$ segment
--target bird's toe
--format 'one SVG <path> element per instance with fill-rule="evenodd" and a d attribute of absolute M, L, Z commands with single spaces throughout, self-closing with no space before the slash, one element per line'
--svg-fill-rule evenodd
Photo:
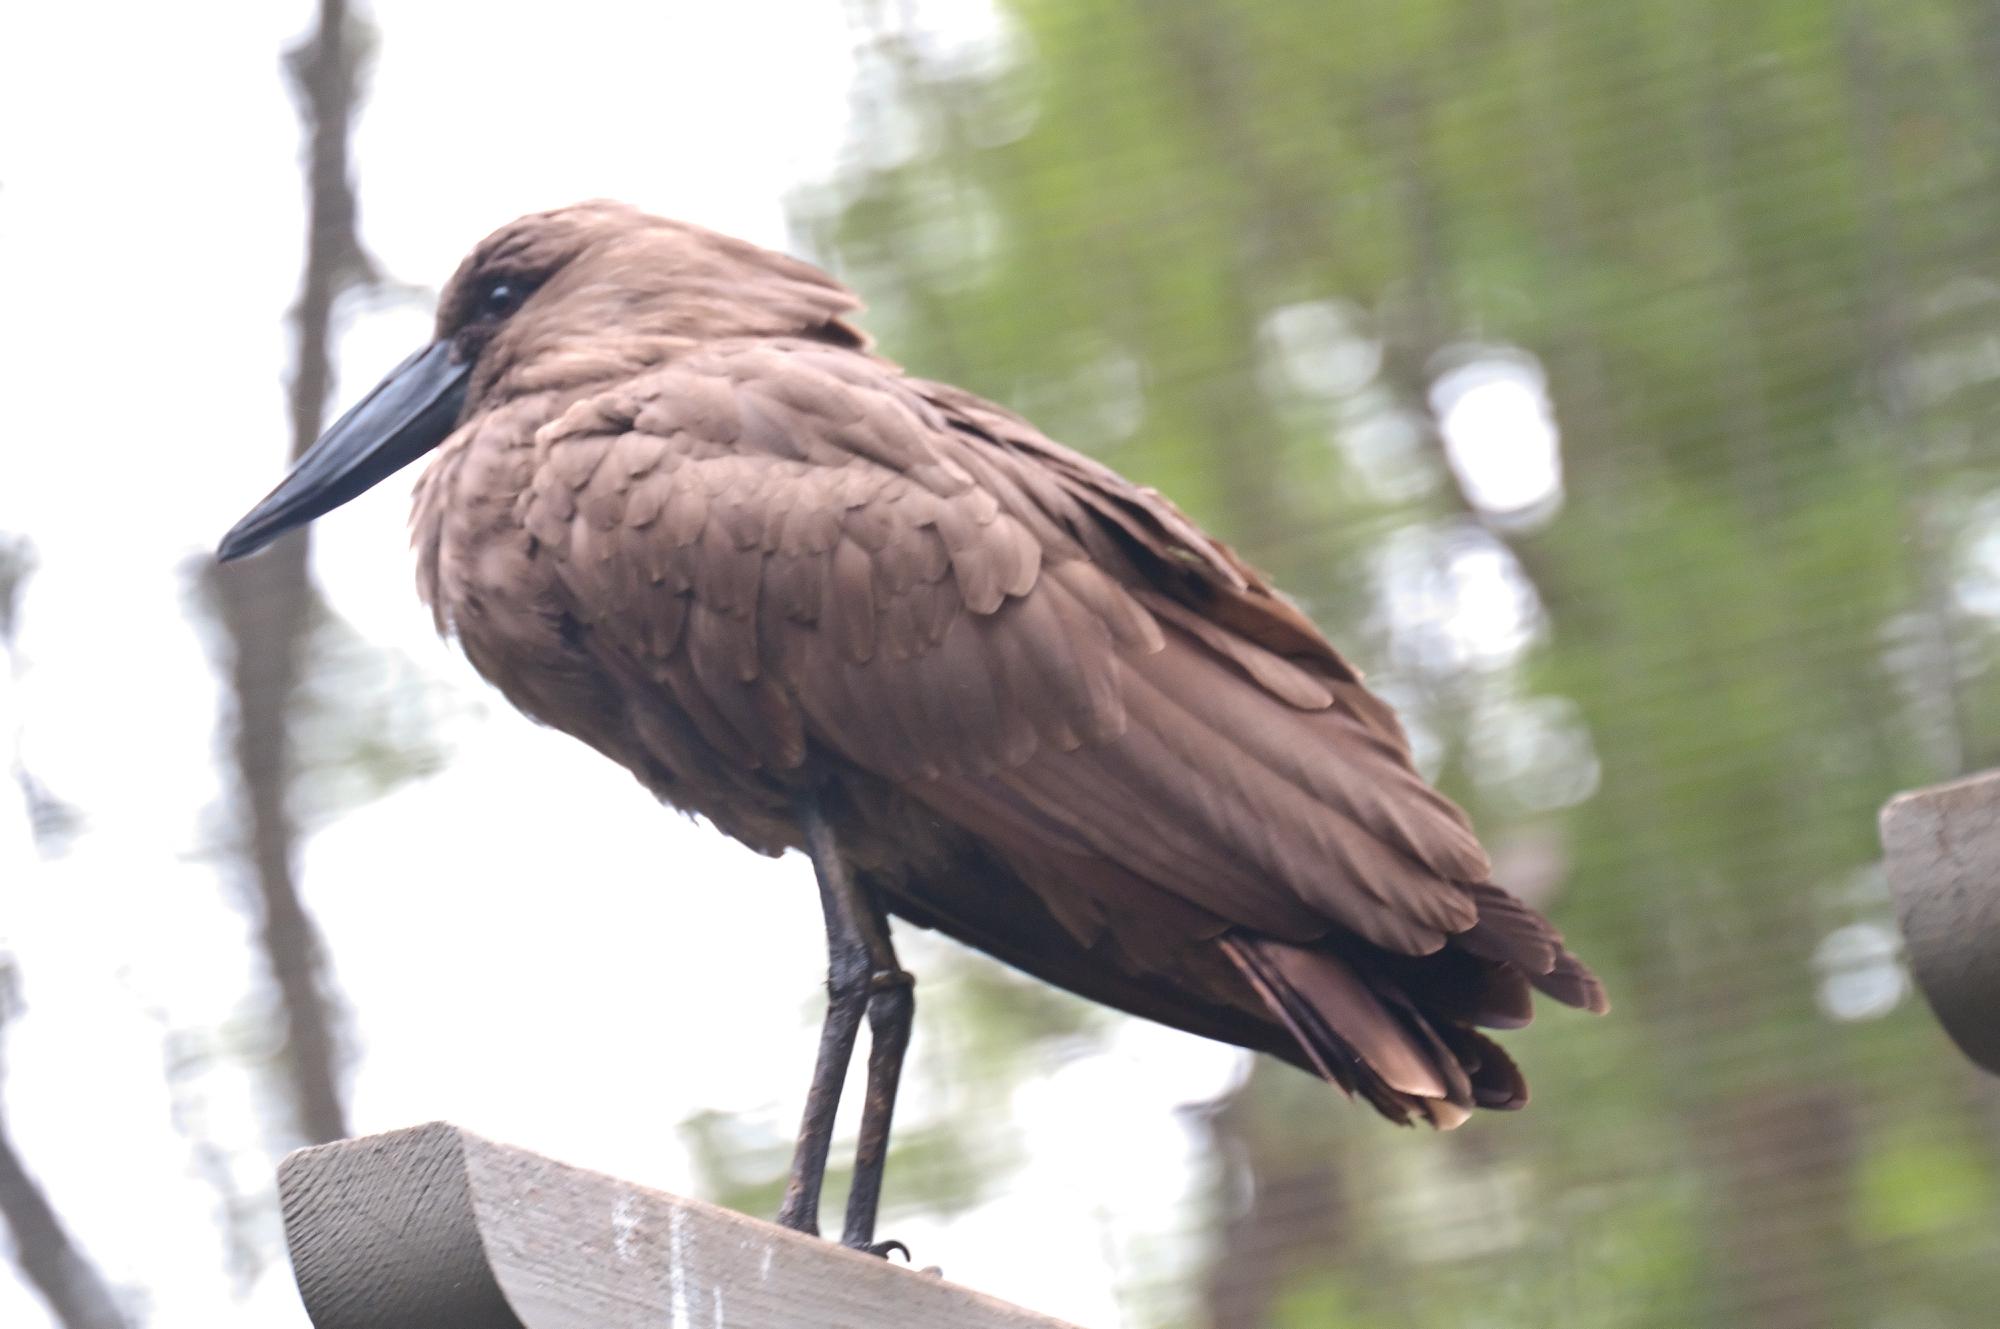
<path fill-rule="evenodd" d="M 900 1252 L 905 1263 L 914 1263 L 909 1247 L 900 1241 L 892 1239 L 867 1243 L 856 1248 L 868 1254 L 887 1259 L 892 1252 Z"/>

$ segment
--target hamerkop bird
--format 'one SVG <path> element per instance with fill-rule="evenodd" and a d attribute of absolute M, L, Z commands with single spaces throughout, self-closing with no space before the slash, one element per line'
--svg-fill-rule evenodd
<path fill-rule="evenodd" d="M 957 388 L 911 377 L 870 350 L 854 294 L 812 266 L 700 228 L 599 201 L 521 218 L 481 242 L 442 291 L 435 337 L 325 432 L 291 472 L 221 543 L 223 560 L 247 555 L 435 450 L 416 491 L 413 524 L 421 593 L 479 671 L 521 710 L 619 761 L 656 795 L 766 855 L 803 848 L 817 872 L 829 943 L 829 1007 L 780 1222 L 813 1232 L 838 1096 L 864 1011 L 871 1030 L 868 1080 L 845 1241 L 870 1248 L 894 1095 L 913 1012 L 911 985 L 890 947 L 887 914 L 946 933 L 1041 979 L 1124 1011 L 1283 1058 L 1359 1096 L 1394 1122 L 1455 1126 L 1475 1107 L 1516 1108 L 1527 1100 L 1523 1076 L 1478 1026 L 1511 1029 L 1531 1019 L 1530 989 L 1600 1012 L 1604 991 L 1544 919 L 1498 886 L 1466 816 L 1416 774 L 1399 722 L 1301 612 L 1164 498 L 1049 440 L 1023 419 Z"/>

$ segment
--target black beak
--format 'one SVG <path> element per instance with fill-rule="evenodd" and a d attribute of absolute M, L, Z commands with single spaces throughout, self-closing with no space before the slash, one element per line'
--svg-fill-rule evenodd
<path fill-rule="evenodd" d="M 218 560 L 225 562 L 254 553 L 286 533 L 346 503 L 440 444 L 454 429 L 464 405 L 469 364 L 452 362 L 450 341 L 439 341 L 410 356 L 318 438 L 277 487 L 225 535 L 218 548 Z"/>

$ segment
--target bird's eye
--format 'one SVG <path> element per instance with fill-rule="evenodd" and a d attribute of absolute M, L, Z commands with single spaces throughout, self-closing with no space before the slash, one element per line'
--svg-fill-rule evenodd
<path fill-rule="evenodd" d="M 524 284 L 514 280 L 497 279 L 486 284 L 480 293 L 478 301 L 478 316 L 484 319 L 496 320 L 506 317 L 516 310 L 526 297 L 527 289 Z"/>

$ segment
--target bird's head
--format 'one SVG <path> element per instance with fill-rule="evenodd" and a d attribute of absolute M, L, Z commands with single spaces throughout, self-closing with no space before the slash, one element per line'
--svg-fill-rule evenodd
<path fill-rule="evenodd" d="M 728 336 L 804 336 L 859 348 L 867 339 L 845 320 L 860 307 L 852 293 L 812 265 L 691 225 L 648 215 L 627 205 L 599 200 L 523 217 L 490 235 L 467 256 L 440 294 L 434 340 L 404 361 L 321 435 L 278 486 L 225 536 L 217 552 L 223 562 L 244 556 L 350 500 L 439 445 L 466 419 L 522 393 L 580 391 L 662 361 L 680 348 Z"/>

